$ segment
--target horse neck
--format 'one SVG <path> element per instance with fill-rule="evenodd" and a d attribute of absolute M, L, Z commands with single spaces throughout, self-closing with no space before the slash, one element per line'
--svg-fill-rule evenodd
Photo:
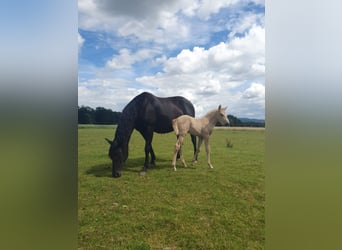
<path fill-rule="evenodd" d="M 118 145 L 122 146 L 124 150 L 127 148 L 128 148 L 128 144 L 132 133 L 134 128 L 134 126 L 135 118 L 131 116 L 130 117 L 128 116 L 123 112 L 118 125 L 115 135 L 114 141 L 117 141 Z"/>
<path fill-rule="evenodd" d="M 209 112 L 204 116 L 207 121 L 207 122 L 206 126 L 211 130 L 213 129 L 217 122 L 218 121 L 216 117 L 216 110 L 213 110 Z"/>
<path fill-rule="evenodd" d="M 128 126 L 124 125 L 118 125 L 115 136 L 114 141 L 117 141 L 118 145 L 128 145 L 130 138 L 131 135 L 133 131 L 133 127 Z"/>

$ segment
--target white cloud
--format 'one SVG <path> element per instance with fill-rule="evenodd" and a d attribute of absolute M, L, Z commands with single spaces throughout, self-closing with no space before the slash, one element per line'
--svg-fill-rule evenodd
<path fill-rule="evenodd" d="M 222 8 L 227 7 L 231 5 L 235 4 L 239 2 L 239 0 L 214 0 L 216 1 L 208 0 L 202 0 L 198 6 L 197 13 L 200 18 L 207 20 L 210 16 L 211 14 L 216 13 Z"/>
<path fill-rule="evenodd" d="M 148 59 L 152 58 L 156 54 L 160 53 L 158 50 L 154 49 L 141 49 L 134 53 L 133 53 L 128 49 L 122 49 L 119 51 L 119 55 L 112 56 L 114 57 L 106 63 L 106 67 L 107 67 L 114 70 L 119 69 L 129 69 L 134 63 L 142 61 Z"/>
<path fill-rule="evenodd" d="M 79 14 L 79 28 L 84 29 L 102 31 L 113 32 L 120 36 L 128 36 L 133 35 L 143 41 L 153 40 L 158 43 L 165 43 L 174 40 L 180 40 L 185 38 L 188 34 L 188 28 L 178 19 L 177 14 L 189 1 L 170 1 L 148 0 L 144 1 L 136 0 L 127 1 L 119 0 L 105 0 L 101 1 L 93 0 L 78 0 Z"/>
<path fill-rule="evenodd" d="M 78 33 L 78 48 L 80 49 L 83 45 L 84 41 L 85 41 L 83 37 Z"/>
<path fill-rule="evenodd" d="M 212 15 L 217 13 L 222 9 L 244 2 L 240 0 L 196 0 L 192 1 L 184 0 L 165 1 L 153 0 L 147 0 L 143 1 L 137 0 L 78 0 L 79 18 L 79 28 L 89 30 L 110 32 L 123 37 L 132 36 L 137 38 L 142 41 L 152 41 L 156 43 L 171 46 L 194 38 L 201 27 L 193 28 L 193 24 L 187 17 L 196 17 L 200 20 L 205 21 L 209 19 Z M 246 18 L 245 24 L 254 20 Z M 201 22 L 199 26 L 206 26 L 205 22 Z M 206 30 L 208 27 L 202 27 Z"/>
<path fill-rule="evenodd" d="M 106 66 L 112 69 L 119 69 L 130 68 L 131 66 L 136 60 L 133 55 L 132 55 L 128 49 L 121 49 L 118 56 L 114 56 L 111 60 L 107 62 Z"/>
<path fill-rule="evenodd" d="M 250 99 L 255 99 L 264 100 L 265 96 L 265 86 L 261 84 L 257 83 L 252 83 L 250 87 L 245 90 L 242 95 L 243 98 Z"/>
<path fill-rule="evenodd" d="M 231 102 L 240 103 L 248 98 L 248 106 L 254 105 L 263 106 L 262 102 L 259 101 L 264 99 L 264 74 L 265 70 L 264 47 L 264 28 L 257 26 L 253 26 L 245 36 L 241 38 L 235 38 L 226 43 L 222 42 L 208 49 L 199 47 L 195 47 L 191 50 L 187 49 L 182 50 L 177 56 L 161 60 L 164 66 L 163 72 L 160 72 L 152 76 L 145 76 L 135 79 L 148 87 L 155 88 L 155 92 L 164 95 L 182 95 L 187 97 L 193 101 L 196 107 L 198 114 L 202 114 L 219 104 L 230 106 Z M 242 94 L 236 89 L 251 81 L 255 82 Z M 233 112 L 237 112 L 240 108 L 235 104 Z"/>
<path fill-rule="evenodd" d="M 78 83 L 78 104 L 79 106 L 83 105 L 93 107 L 103 107 L 110 108 L 115 111 L 122 111 L 123 107 L 135 96 L 145 90 L 143 89 L 128 87 L 131 85 L 128 81 L 118 78 L 96 78 L 91 80 L 86 81 Z"/>
<path fill-rule="evenodd" d="M 259 76 L 263 77 L 265 68 L 264 65 L 265 62 L 264 55 L 265 50 L 264 45 L 265 40 L 264 39 L 265 33 L 264 28 L 257 26 L 253 26 L 244 38 L 235 38 L 229 42 L 225 43 L 222 42 L 206 50 L 206 49 L 199 47 L 194 47 L 193 50 L 185 49 L 180 52 L 177 56 L 164 60 L 164 70 L 163 74 L 171 75 L 176 74 L 193 74 L 208 71 L 219 75 L 224 74 L 236 80 L 249 80 Z"/>
<path fill-rule="evenodd" d="M 194 103 L 198 115 L 202 115 L 221 104 L 228 107 L 228 113 L 248 117 L 263 118 L 264 112 L 265 39 L 264 18 L 263 13 L 246 12 L 240 8 L 250 0 L 219 0 L 215 1 L 205 0 L 178 0 L 170 1 L 148 0 L 144 1 L 136 0 L 129 1 L 119 0 L 79 0 L 79 28 L 92 31 L 109 33 L 113 38 L 113 45 L 121 37 L 125 37 L 125 41 L 134 41 L 136 47 L 122 46 L 124 40 L 119 40 L 121 45 L 111 46 L 121 49 L 106 62 L 104 67 L 97 70 L 92 80 L 86 80 L 85 76 L 79 84 L 79 105 L 102 106 L 119 111 L 135 96 L 143 91 L 149 91 L 160 96 L 166 96 L 183 95 Z M 148 75 L 136 74 L 137 70 L 133 67 L 146 61 L 151 66 L 160 68 L 158 73 Z M 229 19 L 222 17 L 221 9 L 230 7 L 240 10 Z M 227 32 L 219 42 L 213 41 L 211 37 L 213 30 L 219 33 L 225 30 Z M 79 47 L 84 41 L 79 33 Z M 257 4 L 264 4 L 263 0 L 253 0 Z M 170 48 L 175 55 L 169 56 Z"/>
<path fill-rule="evenodd" d="M 203 48 L 198 47 L 194 47 L 192 51 L 191 51 L 187 49 L 182 50 L 177 56 L 169 59 L 164 63 L 164 69 L 165 73 L 170 74 L 193 73 L 200 72 L 208 67 L 207 63 L 208 64 L 207 60 L 208 56 L 208 52 Z"/>
<path fill-rule="evenodd" d="M 255 25 L 264 27 L 264 13 L 244 12 L 240 13 L 240 14 L 233 16 L 227 21 L 226 26 L 227 30 L 230 32 L 228 37 L 231 39 L 232 38 L 237 34 L 244 34 L 250 30 Z"/>

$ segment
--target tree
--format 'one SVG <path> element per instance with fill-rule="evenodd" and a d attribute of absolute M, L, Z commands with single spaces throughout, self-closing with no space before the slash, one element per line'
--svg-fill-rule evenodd
<path fill-rule="evenodd" d="M 235 127 L 243 126 L 243 124 L 241 120 L 240 120 L 236 117 L 232 115 L 228 115 L 228 118 L 230 122 L 230 126 Z"/>
<path fill-rule="evenodd" d="M 121 116 L 121 112 L 112 111 L 111 109 L 107 109 L 102 107 L 97 107 L 95 110 L 90 107 L 84 106 L 80 106 L 82 107 L 78 107 L 78 123 L 81 124 L 118 124 L 119 120 Z"/>
<path fill-rule="evenodd" d="M 82 107 L 78 107 L 78 123 L 81 124 L 93 124 L 94 122 L 94 115 L 95 111 L 91 107 L 83 106 Z"/>
<path fill-rule="evenodd" d="M 114 122 L 113 111 L 110 109 L 106 109 L 102 107 L 97 107 L 95 111 L 95 123 L 98 124 L 113 124 Z"/>

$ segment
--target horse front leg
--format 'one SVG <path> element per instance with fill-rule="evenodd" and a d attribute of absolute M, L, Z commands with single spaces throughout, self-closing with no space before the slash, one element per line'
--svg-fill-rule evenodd
<path fill-rule="evenodd" d="M 209 136 L 205 138 L 205 146 L 207 155 L 207 159 L 208 167 L 212 169 L 213 167 L 210 160 L 210 147 L 209 140 Z"/>
<path fill-rule="evenodd" d="M 152 144 L 150 144 L 150 149 L 151 159 L 150 164 L 153 166 L 155 166 L 155 161 L 156 159 L 155 154 L 152 147 Z"/>
<path fill-rule="evenodd" d="M 197 163 L 198 159 L 198 155 L 201 149 L 201 146 L 203 141 L 203 137 L 199 136 L 198 143 L 198 145 L 193 159 L 193 163 Z"/>
<path fill-rule="evenodd" d="M 142 171 L 142 172 L 146 172 L 149 165 L 149 156 L 151 149 L 151 143 L 149 141 L 145 141 L 145 158 L 144 165 Z"/>

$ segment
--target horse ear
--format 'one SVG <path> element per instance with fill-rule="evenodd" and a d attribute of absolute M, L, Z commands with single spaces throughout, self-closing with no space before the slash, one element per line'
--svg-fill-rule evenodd
<path fill-rule="evenodd" d="M 227 106 L 222 109 L 226 110 L 228 107 Z"/>
<path fill-rule="evenodd" d="M 113 142 L 114 141 L 112 141 L 107 138 L 104 139 L 107 141 L 111 146 Z"/>
<path fill-rule="evenodd" d="M 219 105 L 218 109 L 220 112 L 221 108 L 221 105 Z"/>

